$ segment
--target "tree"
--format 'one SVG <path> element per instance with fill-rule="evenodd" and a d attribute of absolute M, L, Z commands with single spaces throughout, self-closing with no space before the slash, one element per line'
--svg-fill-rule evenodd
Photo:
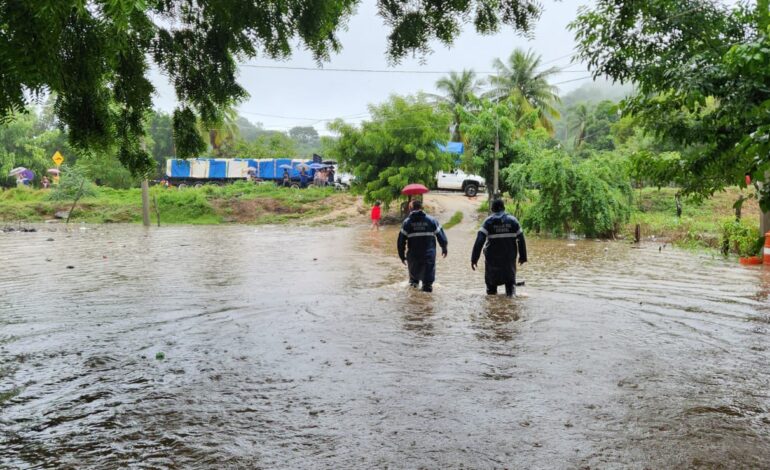
<path fill-rule="evenodd" d="M 77 148 L 105 149 L 117 143 L 119 160 L 136 174 L 152 171 L 153 160 L 143 146 L 145 113 L 151 109 L 154 89 L 148 78 L 150 60 L 171 80 L 180 104 L 172 116 L 177 155 L 183 157 L 195 156 L 205 145 L 194 130 L 198 115 L 207 125 L 216 124 L 218 111 L 246 97 L 246 92 L 236 81 L 237 68 L 236 57 L 241 60 L 257 57 L 287 58 L 295 43 L 307 48 L 320 63 L 342 47 L 335 33 L 345 25 L 360 0 L 264 0 L 259 2 L 242 0 L 139 0 L 61 0 L 45 2 L 5 0 L 0 3 L 0 120 L 6 121 L 22 111 L 34 96 L 49 92 L 56 93 L 56 115 L 69 130 L 69 139 Z M 484 0 L 449 2 L 434 0 L 399 1 L 378 0 L 379 13 L 390 28 L 387 54 L 394 63 L 415 50 L 426 55 L 434 38 L 449 46 L 464 22 L 471 20 L 480 33 L 496 32 L 503 25 L 510 25 L 520 31 L 528 31 L 541 10 L 533 0 L 514 0 L 491 3 Z"/>
<path fill-rule="evenodd" d="M 522 219 L 525 226 L 536 230 L 562 234 L 574 231 L 592 237 L 612 238 L 629 219 L 631 210 L 632 190 L 625 162 L 617 156 L 610 154 L 600 155 L 575 163 L 564 151 L 556 149 L 544 149 L 538 157 L 525 164 L 512 165 L 505 174 L 511 185 L 534 186 L 538 189 L 533 198 L 534 202 Z"/>
<path fill-rule="evenodd" d="M 501 169 L 513 163 L 516 154 L 513 150 L 517 138 L 523 135 L 526 131 L 539 126 L 538 112 L 529 105 L 527 101 L 516 96 L 512 96 L 497 102 L 493 102 L 487 99 L 472 99 L 472 109 L 475 111 L 461 110 L 462 123 L 460 128 L 468 141 L 470 158 L 468 166 L 487 180 L 487 190 L 491 196 L 494 190 L 492 183 L 494 179 L 494 164 L 496 156 Z M 495 152 L 496 142 L 500 144 Z"/>
<path fill-rule="evenodd" d="M 239 141 L 236 146 L 235 150 L 240 158 L 294 158 L 297 154 L 297 150 L 295 141 L 285 134 L 281 132 L 273 131 L 273 132 L 262 134 L 251 142 Z"/>
<path fill-rule="evenodd" d="M 340 134 L 339 139 L 334 143 L 330 153 L 356 176 L 356 181 L 368 202 L 380 200 L 387 206 L 400 196 L 401 189 L 408 184 L 417 182 L 431 187 L 435 182 L 435 176 L 438 171 L 450 169 L 453 157 L 437 149 L 436 142 L 446 142 L 446 130 L 450 121 L 450 115 L 436 108 L 420 98 L 393 96 L 390 100 L 378 106 L 370 106 L 371 121 L 363 122 L 359 129 L 339 120 L 332 123 L 330 129 Z"/>
<path fill-rule="evenodd" d="M 232 105 L 228 105 L 218 111 L 214 120 L 208 123 L 201 120 L 198 121 L 198 130 L 202 137 L 208 140 L 209 149 L 214 156 L 220 158 L 235 157 L 234 153 L 236 141 L 239 136 L 240 129 L 237 122 L 238 117 L 238 113 Z"/>
<path fill-rule="evenodd" d="M 315 128 L 311 126 L 295 126 L 289 130 L 289 136 L 296 141 L 303 144 L 311 144 L 319 142 L 319 135 Z"/>
<path fill-rule="evenodd" d="M 589 123 L 590 117 L 589 109 L 584 102 L 569 111 L 568 115 L 572 123 L 569 128 L 569 131 L 574 134 L 574 142 L 575 148 L 580 148 L 586 136 L 586 129 Z"/>
<path fill-rule="evenodd" d="M 152 140 L 152 146 L 150 146 L 150 153 L 154 160 L 156 167 L 160 173 L 164 172 L 166 159 L 175 157 L 175 151 L 172 128 L 172 117 L 170 114 L 153 110 L 148 115 L 146 122 L 147 135 Z"/>
<path fill-rule="evenodd" d="M 592 9 L 585 9 L 571 26 L 576 32 L 579 54 L 596 76 L 604 75 L 618 81 L 635 83 L 639 93 L 625 103 L 625 110 L 635 115 L 649 133 L 676 143 L 681 148 L 679 166 L 684 193 L 708 196 L 728 185 L 745 185 L 744 174 L 751 174 L 755 180 L 763 180 L 770 167 L 770 127 L 766 116 L 770 106 L 770 30 L 770 0 L 758 0 L 753 10 L 742 4 L 729 8 L 704 0 L 663 0 L 648 2 L 598 0 Z M 763 185 L 761 202 L 763 209 L 770 209 L 770 185 Z"/>
<path fill-rule="evenodd" d="M 460 108 L 464 108 L 468 106 L 475 95 L 480 88 L 480 82 L 477 78 L 474 70 L 464 70 L 459 73 L 452 71 L 447 77 L 443 77 L 436 82 L 436 88 L 444 95 L 432 95 L 441 104 L 447 107 L 452 112 L 453 120 L 452 124 L 453 128 L 452 136 L 452 140 L 457 142 L 462 141 L 462 136 L 460 130 L 461 121 Z"/>
<path fill-rule="evenodd" d="M 558 89 L 548 82 L 549 78 L 559 70 L 553 67 L 545 70 L 537 70 L 541 63 L 541 57 L 533 52 L 514 49 L 506 64 L 498 58 L 494 60 L 493 66 L 497 71 L 497 75 L 489 76 L 489 81 L 492 88 L 488 95 L 494 100 L 499 100 L 513 96 L 521 96 L 535 109 L 540 113 L 539 118 L 543 126 L 550 131 L 554 131 L 550 118 L 559 118 L 559 113 L 554 106 L 559 102 Z"/>

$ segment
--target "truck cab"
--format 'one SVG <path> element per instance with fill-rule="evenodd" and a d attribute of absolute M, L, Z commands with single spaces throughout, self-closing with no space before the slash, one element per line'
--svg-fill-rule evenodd
<path fill-rule="evenodd" d="M 472 197 L 477 195 L 480 188 L 485 187 L 485 179 L 480 176 L 466 173 L 459 169 L 448 172 L 439 171 L 436 176 L 438 189 L 448 190 L 463 191 L 466 196 Z"/>

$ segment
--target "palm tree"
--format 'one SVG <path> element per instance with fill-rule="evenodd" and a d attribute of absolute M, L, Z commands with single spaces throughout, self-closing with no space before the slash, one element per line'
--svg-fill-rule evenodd
<path fill-rule="evenodd" d="M 436 87 L 443 95 L 432 95 L 437 101 L 451 110 L 453 117 L 453 129 L 452 140 L 461 142 L 462 138 L 460 131 L 460 126 L 461 120 L 459 111 L 457 107 L 466 107 L 469 103 L 471 99 L 480 88 L 480 82 L 477 78 L 474 70 L 464 70 L 459 73 L 453 71 L 446 77 L 439 79 L 436 83 Z"/>
<path fill-rule="evenodd" d="M 544 70 L 538 71 L 541 61 L 541 57 L 530 50 L 526 52 L 520 49 L 515 49 L 508 59 L 507 64 L 497 58 L 492 64 L 498 74 L 489 77 L 489 82 L 492 88 L 488 95 L 492 100 L 499 100 L 510 96 L 517 92 L 532 106 L 539 111 L 541 124 L 552 133 L 553 127 L 550 118 L 559 118 L 559 114 L 554 105 L 560 102 L 557 87 L 549 83 L 549 78 L 559 71 L 554 67 Z"/>
<path fill-rule="evenodd" d="M 229 105 L 220 110 L 217 121 L 213 124 L 208 125 L 199 119 L 198 125 L 199 131 L 204 138 L 208 137 L 210 148 L 215 157 L 225 157 L 225 147 L 233 147 L 234 143 L 240 132 L 237 122 L 239 116 L 237 111 L 233 106 Z"/>
<path fill-rule="evenodd" d="M 571 114 L 571 120 L 572 124 L 569 128 L 569 132 L 575 133 L 575 148 L 579 148 L 584 141 L 586 136 L 585 133 L 590 118 L 590 114 L 587 106 L 583 102 L 574 108 L 574 113 Z"/>

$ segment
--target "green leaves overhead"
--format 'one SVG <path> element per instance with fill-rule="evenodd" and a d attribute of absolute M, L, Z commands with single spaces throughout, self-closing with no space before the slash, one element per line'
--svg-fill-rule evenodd
<path fill-rule="evenodd" d="M 0 5 L 0 124 L 23 112 L 33 97 L 53 92 L 57 97 L 56 113 L 75 147 L 101 151 L 117 143 L 121 162 L 136 174 L 146 174 L 153 166 L 151 157 L 144 151 L 142 118 L 151 106 L 153 87 L 147 79 L 150 57 L 158 69 L 170 79 L 180 104 L 174 125 L 178 155 L 193 156 L 201 149 L 200 140 L 192 137 L 191 115 L 199 115 L 206 125 L 218 121 L 220 110 L 243 99 L 248 93 L 236 82 L 237 61 L 261 55 L 272 58 L 287 58 L 296 46 L 307 48 L 320 63 L 342 48 L 336 33 L 344 27 L 360 0 L 37 0 L 1 0 Z M 379 12 L 391 28 L 387 55 L 394 63 L 411 52 L 427 53 L 433 38 L 449 45 L 465 23 L 472 21 L 479 32 L 494 32 L 504 24 L 526 32 L 541 10 L 531 0 L 506 0 L 494 3 L 483 0 L 378 0 Z"/>
<path fill-rule="evenodd" d="M 707 196 L 727 185 L 744 185 L 744 174 L 751 174 L 754 180 L 763 180 L 770 167 L 770 71 L 770 48 L 767 0 L 759 0 L 753 10 L 742 4 L 729 8 L 707 0 L 655 0 L 644 2 L 598 0 L 593 8 L 583 10 L 572 26 L 579 42 L 579 54 L 596 75 L 605 75 L 615 80 L 635 83 L 640 94 L 625 102 L 625 108 L 636 116 L 644 127 L 660 138 L 667 139 L 681 148 L 681 182 L 685 193 Z M 764 191 L 761 200 L 763 208 L 770 209 L 770 192 Z"/>

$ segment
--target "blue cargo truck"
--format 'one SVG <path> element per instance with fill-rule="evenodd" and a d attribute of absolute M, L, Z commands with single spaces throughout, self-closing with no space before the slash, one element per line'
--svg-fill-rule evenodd
<path fill-rule="evenodd" d="M 270 181 L 280 183 L 283 179 L 284 169 L 291 167 L 288 173 L 293 184 L 300 181 L 300 173 L 298 166 L 304 165 L 306 173 L 311 182 L 315 171 L 308 166 L 314 162 L 298 159 L 237 159 L 209 158 L 195 158 L 193 159 L 167 159 L 165 174 L 170 184 L 181 187 L 189 185 L 194 186 L 199 186 L 207 183 L 222 184 L 248 180 L 250 176 L 253 180 Z"/>

